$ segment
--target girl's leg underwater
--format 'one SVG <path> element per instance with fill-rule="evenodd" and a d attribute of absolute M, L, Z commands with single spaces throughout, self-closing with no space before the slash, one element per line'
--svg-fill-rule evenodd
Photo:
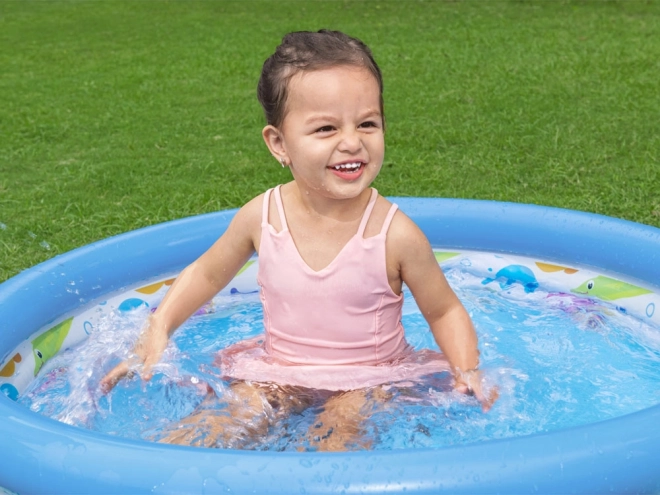
<path fill-rule="evenodd" d="M 308 444 L 313 450 L 324 451 L 343 451 L 356 447 L 364 449 L 369 449 L 373 440 L 364 437 L 364 422 L 368 419 L 383 406 L 390 395 L 381 387 L 375 387 L 370 389 L 361 389 L 338 393 L 329 398 L 316 418 L 313 425 L 308 432 Z"/>
<path fill-rule="evenodd" d="M 266 404 L 257 388 L 251 384 L 244 382 L 237 382 L 231 384 L 223 398 L 226 403 L 226 407 L 219 410 L 217 397 L 212 390 L 204 401 L 199 405 L 193 413 L 170 428 L 170 432 L 158 441 L 165 443 L 203 447 L 227 447 L 238 446 L 239 440 L 244 440 L 248 435 L 257 434 L 267 428 Z"/>
<path fill-rule="evenodd" d="M 241 448 L 266 434 L 271 423 L 281 417 L 304 409 L 307 405 L 296 399 L 296 395 L 285 388 L 247 382 L 237 381 L 232 383 L 222 398 L 227 407 L 219 409 L 217 396 L 212 391 L 192 414 L 173 426 L 170 432 L 159 442 L 202 447 Z"/>

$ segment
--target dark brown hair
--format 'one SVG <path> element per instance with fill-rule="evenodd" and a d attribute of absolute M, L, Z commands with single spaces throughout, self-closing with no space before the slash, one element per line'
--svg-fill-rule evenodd
<path fill-rule="evenodd" d="M 294 75 L 302 71 L 312 71 L 347 65 L 364 68 L 370 71 L 378 82 L 380 93 L 380 108 L 384 126 L 382 74 L 369 49 L 363 42 L 338 31 L 321 30 L 317 32 L 304 31 L 288 33 L 272 55 L 264 62 L 257 90 L 257 96 L 264 110 L 267 123 L 276 127 L 281 125 L 285 115 L 285 109 L 288 93 L 288 83 Z"/>

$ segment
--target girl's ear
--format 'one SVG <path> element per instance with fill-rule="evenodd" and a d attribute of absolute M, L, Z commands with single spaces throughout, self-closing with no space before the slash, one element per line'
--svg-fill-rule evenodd
<path fill-rule="evenodd" d="M 262 135 L 266 145 L 271 153 L 278 161 L 284 165 L 284 163 L 288 162 L 288 156 L 285 149 L 283 137 L 281 131 L 272 125 L 268 125 L 262 130 Z"/>

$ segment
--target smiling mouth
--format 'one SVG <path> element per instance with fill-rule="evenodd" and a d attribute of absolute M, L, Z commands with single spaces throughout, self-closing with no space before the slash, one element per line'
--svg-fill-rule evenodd
<path fill-rule="evenodd" d="M 359 171 L 363 165 L 366 165 L 362 162 L 354 162 L 350 163 L 345 163 L 327 167 L 333 170 L 346 173 L 354 173 Z"/>

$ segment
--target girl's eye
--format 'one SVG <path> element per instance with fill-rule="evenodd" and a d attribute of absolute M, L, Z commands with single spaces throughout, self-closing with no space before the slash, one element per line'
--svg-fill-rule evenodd
<path fill-rule="evenodd" d="M 334 130 L 334 128 L 333 127 L 328 125 L 329 126 L 324 126 L 317 129 L 316 132 L 322 132 L 320 133 L 326 132 L 330 132 Z"/>
<path fill-rule="evenodd" d="M 378 127 L 377 123 L 373 121 L 366 121 L 368 122 L 364 122 L 359 126 L 362 128 L 373 128 Z"/>

